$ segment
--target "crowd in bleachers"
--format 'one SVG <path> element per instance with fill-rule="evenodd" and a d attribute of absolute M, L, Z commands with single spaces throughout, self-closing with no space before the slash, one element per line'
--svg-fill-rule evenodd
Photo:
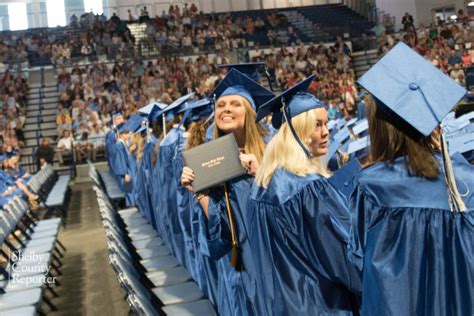
<path fill-rule="evenodd" d="M 138 109 L 152 102 L 157 101 L 168 104 L 183 95 L 194 92 L 199 97 L 206 97 L 217 82 L 224 77 L 226 70 L 216 66 L 230 62 L 223 53 L 213 56 L 203 55 L 193 59 L 163 57 L 154 61 L 144 62 L 139 61 L 133 62 L 116 63 L 110 68 L 104 63 L 90 65 L 83 68 L 76 66 L 69 71 L 64 68 L 58 74 L 59 100 L 58 113 L 56 119 L 58 139 L 68 153 L 72 150 L 70 144 L 74 140 L 77 145 L 76 158 L 79 162 L 84 158 L 94 159 L 96 155 L 95 147 L 103 150 L 103 143 L 99 140 L 107 131 L 111 118 L 111 113 L 121 112 L 126 118 L 135 113 Z M 349 65 L 350 59 L 346 45 L 341 41 L 329 48 L 322 46 L 280 48 L 273 53 L 256 57 L 256 61 L 265 61 L 271 85 L 278 90 L 287 89 L 310 74 L 318 75 L 310 88 L 315 93 L 332 108 L 332 118 L 354 115 L 357 96 L 353 71 Z"/>
<path fill-rule="evenodd" d="M 171 5 L 168 12 L 163 11 L 162 15 L 144 19 L 140 18 L 140 22 L 146 23 L 144 46 L 153 51 L 171 49 L 182 49 L 186 52 L 191 52 L 196 49 L 222 50 L 261 44 L 284 45 L 297 43 L 299 39 L 294 29 L 288 22 L 285 16 L 276 12 L 270 12 L 265 16 L 265 20 L 260 17 L 241 16 L 233 17 L 230 13 L 214 14 L 201 14 L 193 3 L 190 7 L 186 3 L 181 10 L 177 5 Z M 136 41 L 128 26 L 127 22 L 135 22 L 134 16 L 130 16 L 129 21 L 121 20 L 115 13 L 108 19 L 103 15 L 91 13 L 84 13 L 81 17 L 71 16 L 69 27 L 31 32 L 3 35 L 0 39 L 0 61 L 5 65 L 15 65 L 19 64 L 24 68 L 29 65 L 28 60 L 34 60 L 36 65 L 69 63 L 80 58 L 95 58 L 100 55 L 106 55 L 111 61 L 119 56 L 124 58 L 135 56 Z"/>
<path fill-rule="evenodd" d="M 26 103 L 28 92 L 28 79 L 23 71 L 11 72 L 8 70 L 0 77 L 0 154 L 17 150 L 19 150 L 24 140 L 22 129 L 25 122 L 26 108 Z"/>
<path fill-rule="evenodd" d="M 387 35 L 383 31 L 377 39 L 378 45 L 379 53 L 383 54 L 387 52 L 397 43 L 402 40 L 418 50 L 418 53 L 428 59 L 431 63 L 444 72 L 461 85 L 465 85 L 465 78 L 463 68 L 471 67 L 474 57 L 474 51 L 471 46 L 474 41 L 474 34 L 472 26 L 466 22 L 460 23 L 446 24 L 442 22 L 438 24 L 434 22 L 428 27 L 421 23 L 417 29 L 408 24 L 404 31 L 398 34 Z"/>
<path fill-rule="evenodd" d="M 176 5 L 171 5 L 168 12 L 163 11 L 161 15 L 147 21 L 147 26 L 145 31 L 149 45 L 159 49 L 174 48 L 182 48 L 188 51 L 192 51 L 196 48 L 202 49 L 207 47 L 213 50 L 231 49 L 259 43 L 261 44 L 284 45 L 296 43 L 299 38 L 288 22 L 286 16 L 275 12 L 267 13 L 265 20 L 258 16 L 254 18 L 247 15 L 233 17 L 230 13 L 206 15 L 199 13 L 193 3 L 188 9 L 186 3 L 182 10 Z"/>
<path fill-rule="evenodd" d="M 28 79 L 23 71 L 11 72 L 8 70 L 0 77 L 0 184 L 0 204 L 12 197 L 18 194 L 22 194 L 30 200 L 37 201 L 37 196 L 27 189 L 25 185 L 29 175 L 20 167 L 20 152 L 24 139 L 22 128 L 25 124 L 26 106 L 28 91 Z"/>

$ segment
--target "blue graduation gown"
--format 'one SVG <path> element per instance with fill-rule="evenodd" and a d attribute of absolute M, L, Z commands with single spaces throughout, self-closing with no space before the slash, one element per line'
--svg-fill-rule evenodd
<path fill-rule="evenodd" d="M 438 179 L 431 181 L 412 176 L 406 170 L 403 156 L 390 163 L 378 163 L 362 171 L 358 176 L 356 188 L 352 195 L 352 206 L 356 212 L 352 220 L 352 231 L 350 243 L 351 259 L 362 271 L 362 314 L 367 315 L 474 315 L 474 193 L 474 173 L 471 165 L 453 156 L 453 168 L 460 194 L 466 193 L 463 199 L 470 212 L 458 213 L 451 212 L 448 203 L 447 188 L 442 170 Z"/>
<path fill-rule="evenodd" d="M 126 144 L 122 140 L 118 140 L 114 145 L 113 151 L 115 156 L 112 160 L 113 170 L 114 171 L 120 186 L 125 194 L 126 206 L 131 206 L 136 205 L 135 202 L 133 188 L 133 184 L 134 180 L 132 160 L 133 158 L 128 151 Z M 129 175 L 133 179 L 127 184 L 124 179 L 125 175 Z"/>
<path fill-rule="evenodd" d="M 109 166 L 110 169 L 113 175 L 115 175 L 115 163 L 114 159 L 115 155 L 114 150 L 114 144 L 115 146 L 117 136 L 115 131 L 111 130 L 106 134 L 105 141 L 105 146 L 106 156 Z"/>
<path fill-rule="evenodd" d="M 248 244 L 248 227 L 244 219 L 248 211 L 247 204 L 253 178 L 249 176 L 243 176 L 227 182 L 232 213 L 237 232 L 237 237 L 240 244 L 244 271 L 238 272 L 230 265 L 232 245 L 229 220 L 224 196 L 222 188 L 215 188 L 211 190 L 207 221 L 203 216 L 200 242 L 201 251 L 211 258 L 217 260 L 218 278 L 217 290 L 218 294 L 216 305 L 220 315 L 257 315 L 258 308 L 252 304 L 250 298 L 256 295 L 256 285 L 254 275 L 253 255 Z"/>
<path fill-rule="evenodd" d="M 181 169 L 178 174 L 175 164 L 175 160 L 177 156 L 177 151 L 176 144 L 178 141 L 185 142 L 183 137 L 184 129 L 173 127 L 160 143 L 157 167 L 159 168 L 158 172 L 158 176 L 160 195 L 159 209 L 154 210 L 159 213 L 154 216 L 159 219 L 163 236 L 171 250 L 182 265 L 185 261 L 184 246 L 184 242 L 178 216 L 177 215 L 178 209 L 177 204 L 177 192 L 181 175 Z"/>
<path fill-rule="evenodd" d="M 255 277 L 257 281 L 258 293 L 266 293 L 262 295 L 256 295 L 257 305 L 264 309 L 259 311 L 258 315 L 350 315 L 358 313 L 358 301 L 356 295 L 352 294 L 346 284 L 350 286 L 357 285 L 360 281 L 356 270 L 348 265 L 347 254 L 348 231 L 350 223 L 350 216 L 343 196 L 328 183 L 327 179 L 317 174 L 308 175 L 303 177 L 297 176 L 283 169 L 277 169 L 267 189 L 255 185 L 252 190 L 247 212 L 247 223 L 252 228 L 249 232 L 249 242 L 252 252 L 256 255 L 255 266 Z"/>
<path fill-rule="evenodd" d="M 152 226 L 156 228 L 156 224 L 153 211 L 151 199 L 153 197 L 152 186 L 153 158 L 153 154 L 155 146 L 158 140 L 152 135 L 148 141 L 145 144 L 139 170 L 139 183 L 140 189 L 138 196 L 139 197 L 138 204 L 142 210 L 146 217 L 152 225 Z"/>

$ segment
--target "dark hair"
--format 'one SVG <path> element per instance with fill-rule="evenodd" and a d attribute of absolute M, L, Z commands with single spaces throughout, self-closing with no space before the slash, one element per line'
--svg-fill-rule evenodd
<path fill-rule="evenodd" d="M 437 160 L 434 154 L 434 149 L 435 145 L 431 137 L 425 137 L 416 131 L 409 125 L 402 122 L 393 115 L 388 114 L 385 110 L 376 105 L 372 97 L 367 97 L 367 113 L 369 124 L 369 133 L 371 141 L 371 157 L 372 162 L 394 161 L 397 157 L 404 157 L 406 166 L 411 174 L 429 179 L 434 179 L 438 177 L 439 173 L 439 169 Z"/>

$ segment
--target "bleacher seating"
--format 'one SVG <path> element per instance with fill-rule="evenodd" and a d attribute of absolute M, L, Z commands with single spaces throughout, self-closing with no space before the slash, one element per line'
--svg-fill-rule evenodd
<path fill-rule="evenodd" d="M 49 297 L 44 294 L 48 292 L 57 297 L 54 287 L 60 283 L 54 278 L 61 275 L 60 268 L 62 264 L 60 259 L 66 249 L 58 240 L 58 235 L 61 223 L 61 219 L 46 219 L 40 220 L 30 211 L 26 202 L 19 197 L 15 197 L 0 212 L 0 244 L 5 245 L 0 252 L 4 259 L 8 260 L 7 268 L 0 268 L 0 315 L 36 315 L 40 313 L 44 314 L 42 303 L 46 304 L 50 310 L 57 310 Z M 18 246 L 9 238 L 13 237 Z"/>
<path fill-rule="evenodd" d="M 334 38 L 337 36 L 341 36 L 345 33 L 349 33 L 351 38 L 356 38 L 361 37 L 362 34 L 370 31 L 374 26 L 374 24 L 350 9 L 346 6 L 339 4 L 334 5 L 312 6 L 298 8 L 298 11 L 311 21 L 321 26 L 323 30 L 330 34 Z"/>
<path fill-rule="evenodd" d="M 106 233 L 109 253 L 109 261 L 117 275 L 120 283 L 127 293 L 127 300 L 133 312 L 138 315 L 152 315 L 156 314 L 177 315 L 216 315 L 213 306 L 206 298 L 195 282 L 191 278 L 190 274 L 181 266 L 175 257 L 171 255 L 167 247 L 151 225 L 135 207 L 116 211 L 113 207 L 99 180 L 99 176 L 93 165 L 89 164 L 90 173 L 96 184 L 94 188 L 97 195 L 99 210 Z"/>

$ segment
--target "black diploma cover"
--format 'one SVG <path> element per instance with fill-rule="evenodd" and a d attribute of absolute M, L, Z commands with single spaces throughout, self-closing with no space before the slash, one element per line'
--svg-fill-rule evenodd
<path fill-rule="evenodd" d="M 195 192 L 199 192 L 240 176 L 246 174 L 246 171 L 241 164 L 239 156 L 240 152 L 234 135 L 231 133 L 217 139 L 183 152 L 185 165 L 193 170 L 195 174 L 195 178 L 192 185 Z"/>

